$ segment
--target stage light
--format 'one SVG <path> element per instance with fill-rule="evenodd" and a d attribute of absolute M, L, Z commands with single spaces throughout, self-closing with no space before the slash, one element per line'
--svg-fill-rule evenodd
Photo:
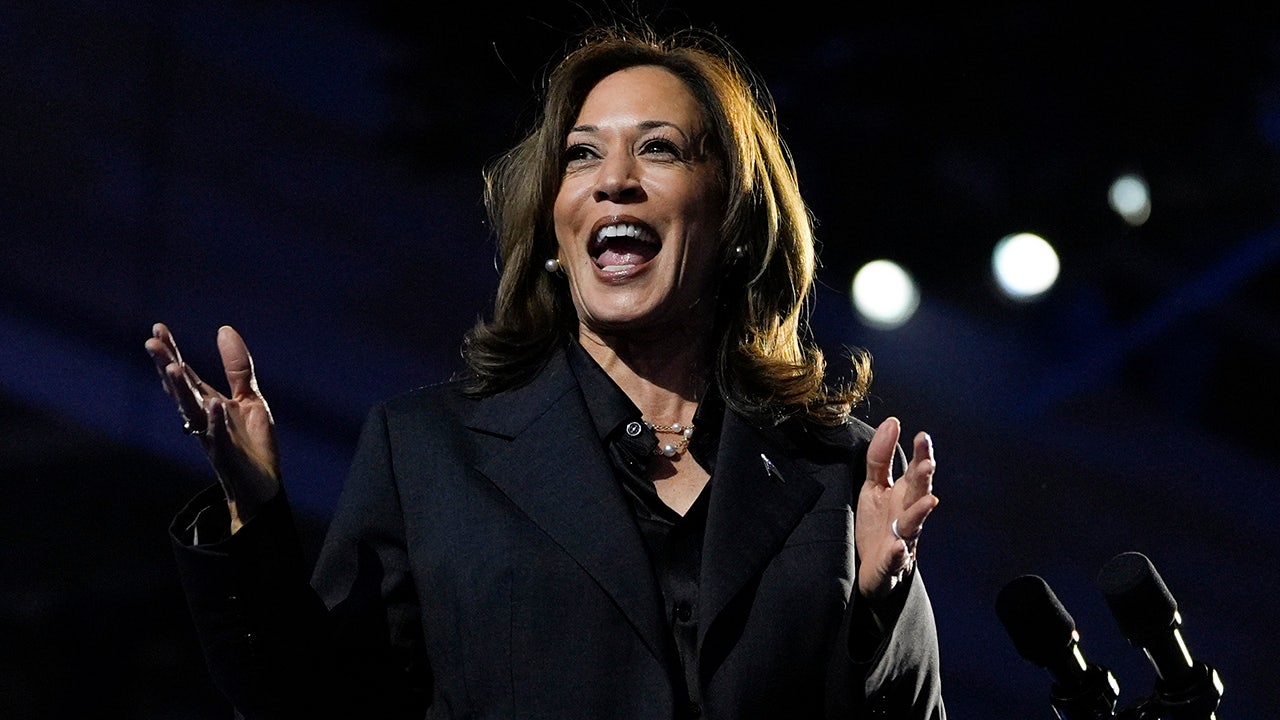
<path fill-rule="evenodd" d="M 893 329 L 907 322 L 918 308 L 920 295 L 916 282 L 906 270 L 893 261 L 882 259 L 866 263 L 853 277 L 850 288 L 851 299 L 855 309 L 867 324 L 880 329 Z"/>
<path fill-rule="evenodd" d="M 1142 225 L 1149 218 L 1151 211 L 1151 200 L 1148 187 L 1143 178 L 1134 174 L 1126 174 L 1116 179 L 1110 187 L 1108 194 L 1110 207 L 1128 224 L 1132 226 Z"/>
<path fill-rule="evenodd" d="M 1021 302 L 1031 301 L 1040 297 L 1052 287 L 1057 279 L 1060 267 L 1057 253 L 1049 243 L 1039 236 L 1031 233 L 1018 233 L 1003 237 L 994 248 L 991 259 L 993 276 L 1000 290 L 1010 299 Z"/>

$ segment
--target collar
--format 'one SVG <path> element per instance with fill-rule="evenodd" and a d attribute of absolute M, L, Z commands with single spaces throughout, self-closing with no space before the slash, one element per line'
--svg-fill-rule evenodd
<path fill-rule="evenodd" d="M 587 404 L 588 412 L 601 440 L 607 439 L 621 426 L 640 419 L 642 414 L 634 403 L 607 373 L 579 343 L 570 340 L 566 353 L 570 368 L 577 380 Z"/>
<path fill-rule="evenodd" d="M 569 367 L 576 377 L 587 405 L 589 414 L 600 439 L 606 441 L 621 437 L 627 423 L 642 420 L 642 412 L 608 374 L 578 342 L 570 340 L 566 351 Z M 696 430 L 689 442 L 689 451 L 703 468 L 713 473 L 726 406 L 714 383 L 708 383 L 702 394 L 692 422 Z M 655 434 L 645 427 L 642 435 L 647 438 Z M 654 435 L 654 441 L 647 443 L 650 448 L 657 439 Z"/>

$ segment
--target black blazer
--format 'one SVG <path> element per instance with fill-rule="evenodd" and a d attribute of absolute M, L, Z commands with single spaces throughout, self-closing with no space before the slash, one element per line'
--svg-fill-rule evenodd
<path fill-rule="evenodd" d="M 248 717 L 635 718 L 707 717 L 720 719 L 851 717 L 943 718 L 936 634 L 928 597 L 918 572 L 900 593 L 901 611 L 868 657 L 852 658 L 848 650 L 855 570 L 853 514 L 871 428 L 856 420 L 832 434 L 795 420 L 760 429 L 727 410 L 710 494 L 697 612 L 701 703 L 677 696 L 671 673 L 674 656 L 664 603 L 631 511 L 599 441 L 575 377 L 560 352 L 528 386 L 484 399 L 466 398 L 454 384 L 416 390 L 373 409 L 309 587 L 285 498 L 279 497 L 235 536 L 211 545 L 191 546 L 178 540 L 198 512 L 226 514 L 214 487 L 175 519 L 175 547 L 197 628 L 216 683 Z"/>

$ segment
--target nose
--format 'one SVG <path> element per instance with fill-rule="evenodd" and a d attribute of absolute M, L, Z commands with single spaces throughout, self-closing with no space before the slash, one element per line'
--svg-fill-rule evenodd
<path fill-rule="evenodd" d="M 601 163 L 593 194 L 594 199 L 598 202 L 610 201 L 620 203 L 638 202 L 645 197 L 636 160 L 629 152 L 613 152 Z"/>

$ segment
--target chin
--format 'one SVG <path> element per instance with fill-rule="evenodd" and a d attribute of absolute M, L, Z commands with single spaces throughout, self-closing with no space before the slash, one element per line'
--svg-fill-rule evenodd
<path fill-rule="evenodd" d="M 586 328 L 599 333 L 617 335 L 659 333 L 666 335 L 687 337 L 687 331 L 699 324 L 699 319 L 690 307 L 673 302 L 651 303 L 634 303 L 598 305 L 591 306 L 585 312 L 579 309 L 579 317 Z"/>
<path fill-rule="evenodd" d="M 645 312 L 630 311 L 628 312 L 615 312 L 579 313 L 579 318 L 585 318 L 582 324 L 589 329 L 604 334 L 625 334 L 629 332 L 640 332 L 661 324 Z"/>

